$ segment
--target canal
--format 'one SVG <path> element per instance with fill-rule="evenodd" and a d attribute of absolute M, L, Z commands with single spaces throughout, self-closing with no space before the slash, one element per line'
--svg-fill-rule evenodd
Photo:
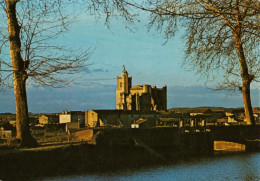
<path fill-rule="evenodd" d="M 205 180 L 203 181 L 212 180 L 220 181 L 224 180 L 253 181 L 260 180 L 260 152 L 256 153 L 222 154 L 215 155 L 214 157 L 200 158 L 193 159 L 191 160 L 181 161 L 165 166 L 149 168 L 141 168 L 138 170 L 130 170 L 118 172 L 114 172 L 95 174 L 81 175 L 65 177 L 59 177 L 44 179 L 46 181 L 72 181 L 91 180 L 100 181 L 106 180 L 110 181 L 114 180 L 127 181 L 137 181 L 150 180 L 148 181 L 169 180 L 183 181 L 192 180 Z"/>

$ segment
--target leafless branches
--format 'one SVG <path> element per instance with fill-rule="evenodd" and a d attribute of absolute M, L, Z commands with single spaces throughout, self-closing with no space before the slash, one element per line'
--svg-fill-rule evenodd
<path fill-rule="evenodd" d="M 256 0 L 223 0 L 219 1 L 205 0 L 186 0 L 182 1 L 176 0 L 149 0 L 141 4 L 131 1 L 125 3 L 127 4 L 150 13 L 151 20 L 149 24 L 149 28 L 154 28 L 159 32 L 164 34 L 167 40 L 173 37 L 180 26 L 186 29 L 185 37 L 186 39 L 186 59 L 183 64 L 184 68 L 189 68 L 196 71 L 204 77 L 214 80 L 214 79 L 221 80 L 218 88 L 224 88 L 229 86 L 234 87 L 241 87 L 240 65 L 238 62 L 237 43 L 234 39 L 241 41 L 243 50 L 248 68 L 250 78 L 255 81 L 259 81 L 259 71 L 260 57 L 259 53 L 260 31 L 260 2 Z"/>
<path fill-rule="evenodd" d="M 260 32 L 260 1 L 258 0 L 169 0 L 148 0 L 143 3 L 129 2 L 127 4 L 150 13 L 151 20 L 150 27 L 154 27 L 158 32 L 163 33 L 167 40 L 172 38 L 180 25 L 186 30 L 185 34 L 186 42 L 186 59 L 183 64 L 184 67 L 188 67 L 193 70 L 196 70 L 198 74 L 203 75 L 207 83 L 210 80 L 216 80 L 220 82 L 216 89 L 218 90 L 222 89 L 233 90 L 238 87 L 242 94 L 247 124 L 255 125 L 252 109 L 250 93 L 250 89 L 251 81 L 259 81 L 259 72 L 260 56 L 259 52 Z"/>
<path fill-rule="evenodd" d="M 72 6 L 68 9 L 69 2 L 65 2 L 58 0 L 51 1 L 49 0 L 34 1 L 26 0 L 18 2 L 16 8 L 18 20 L 20 26 L 21 52 L 25 66 L 23 71 L 26 71 L 28 77 L 37 83 L 42 85 L 58 87 L 66 85 L 71 81 L 77 77 L 75 73 L 84 72 L 88 64 L 87 60 L 92 51 L 90 48 L 86 48 L 76 49 L 77 45 L 72 48 L 66 45 L 66 41 L 59 39 L 59 37 L 65 35 L 69 27 L 77 18 L 77 14 L 71 10 Z M 2 19 L 0 23 L 0 59 L 2 67 L 1 68 L 1 85 L 7 84 L 11 85 L 10 76 L 14 70 L 10 69 L 12 68 L 8 52 L 9 45 L 5 42 L 8 42 L 8 26 L 4 11 L 1 14 Z M 3 0 L 0 0 L 1 7 L 5 10 L 5 4 Z"/>
<path fill-rule="evenodd" d="M 123 0 L 90 0 L 90 1 L 84 2 L 84 6 L 86 6 L 90 13 L 96 15 L 97 17 L 101 17 L 101 16 L 105 17 L 105 23 L 109 28 L 110 19 L 113 18 L 121 18 L 121 21 L 122 19 L 124 23 L 126 28 L 129 28 L 131 31 L 134 27 L 134 22 L 137 15 L 133 10 L 133 7 L 129 5 L 127 1 Z"/>

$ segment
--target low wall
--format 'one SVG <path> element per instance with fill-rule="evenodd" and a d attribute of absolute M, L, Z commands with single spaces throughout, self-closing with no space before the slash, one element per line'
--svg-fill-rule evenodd
<path fill-rule="evenodd" d="M 246 147 L 245 144 L 241 144 L 232 142 L 220 141 L 214 141 L 214 150 L 217 151 L 245 151 Z"/>
<path fill-rule="evenodd" d="M 180 132 L 180 129 L 176 128 L 141 128 L 137 129 L 107 129 L 99 130 L 96 134 L 95 142 L 97 146 L 108 147 L 129 147 L 138 146 L 148 150 L 152 153 L 157 153 L 164 156 L 168 159 L 179 157 L 193 156 L 212 155 L 213 153 L 213 143 L 210 138 L 210 134 L 206 132 L 190 132 L 188 133 L 184 132 Z"/>
<path fill-rule="evenodd" d="M 84 129 L 86 130 L 82 130 L 74 133 L 75 138 L 80 141 L 89 141 L 93 138 L 94 134 L 94 130 L 90 129 Z"/>

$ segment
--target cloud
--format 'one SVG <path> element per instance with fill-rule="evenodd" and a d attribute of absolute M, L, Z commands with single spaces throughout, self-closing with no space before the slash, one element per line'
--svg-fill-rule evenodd
<path fill-rule="evenodd" d="M 95 69 L 91 70 L 91 72 L 108 72 L 108 70 L 106 69 L 100 68 Z"/>
<path fill-rule="evenodd" d="M 168 108 L 175 107 L 187 107 L 208 106 L 230 107 L 243 107 L 242 97 L 242 93 L 235 93 L 230 95 L 228 92 L 224 91 L 214 91 L 206 88 L 202 86 L 191 86 L 187 87 L 181 86 L 172 86 L 168 87 Z M 256 89 L 252 89 L 251 92 L 251 97 L 252 105 L 255 107 L 260 106 L 259 97 L 260 91 Z"/>
<path fill-rule="evenodd" d="M 107 85 L 96 83 L 88 85 L 75 85 L 71 87 L 60 89 L 56 89 L 45 87 L 32 87 L 27 91 L 28 103 L 29 112 L 39 113 L 50 112 L 60 112 L 63 110 L 78 110 L 85 111 L 91 109 L 115 109 L 116 99 L 115 93 L 116 85 L 112 84 Z M 177 107 L 188 107 L 207 106 L 230 107 L 243 107 L 242 96 L 240 93 L 229 95 L 223 91 L 213 91 L 201 86 L 191 86 L 187 87 L 181 86 L 168 86 L 168 108 Z M 12 90 L 4 93 L 0 93 L 0 99 L 2 104 L 0 104 L 0 112 L 11 112 L 15 113 L 15 102 Z M 260 91 L 256 89 L 251 89 L 252 105 L 255 107 L 260 106 L 259 95 L 260 95 Z"/>

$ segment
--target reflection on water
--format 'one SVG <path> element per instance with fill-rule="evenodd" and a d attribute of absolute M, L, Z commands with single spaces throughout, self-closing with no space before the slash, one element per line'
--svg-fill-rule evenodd
<path fill-rule="evenodd" d="M 260 180 L 260 153 L 253 153 L 251 154 L 239 154 L 233 155 L 212 157 L 212 158 L 195 159 L 191 161 L 186 161 L 178 162 L 174 164 L 167 166 L 158 168 L 142 169 L 137 171 L 131 170 L 122 172 L 112 173 L 105 173 L 97 175 L 91 175 L 75 176 L 63 178 L 59 178 L 47 179 L 45 180 L 62 181 L 69 181 L 73 180 L 77 181 L 84 180 L 118 180 L 122 181 L 135 180 L 139 181 L 144 180 L 172 180 L 182 181 L 191 180 L 222 180 L 238 180 L 245 181 Z"/>

